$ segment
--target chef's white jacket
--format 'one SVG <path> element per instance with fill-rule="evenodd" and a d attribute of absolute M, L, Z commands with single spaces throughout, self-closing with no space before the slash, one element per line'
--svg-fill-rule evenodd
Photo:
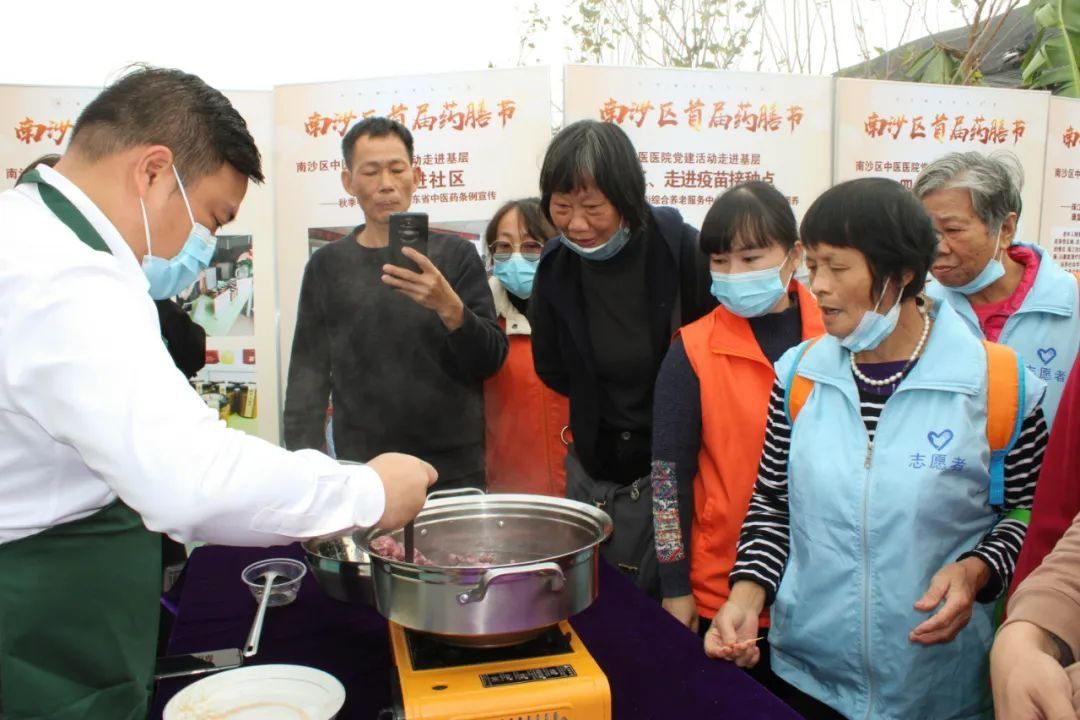
<path fill-rule="evenodd" d="M 238 545 L 270 545 L 374 524 L 382 515 L 385 497 L 378 475 L 367 466 L 343 466 L 312 450 L 292 453 L 225 426 L 177 370 L 161 339 L 158 317 L 141 267 L 115 227 L 80 189 L 54 170 L 41 166 L 37 170 L 87 217 L 112 251 L 112 255 L 86 247 L 43 203 L 36 185 L 24 185 L 0 194 L 0 543 L 13 541 L 88 515 L 119 498 L 142 516 L 147 527 L 183 541 L 197 540 Z"/>

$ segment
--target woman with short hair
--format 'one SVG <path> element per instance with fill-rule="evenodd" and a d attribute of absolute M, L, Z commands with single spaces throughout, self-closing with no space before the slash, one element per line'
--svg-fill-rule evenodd
<path fill-rule="evenodd" d="M 614 519 L 614 534 L 600 551 L 648 592 L 658 594 L 649 482 L 654 381 L 673 334 L 682 325 L 701 317 L 713 307 L 706 256 L 697 250 L 697 234 L 674 209 L 651 207 L 645 199 L 645 177 L 632 142 L 617 125 L 581 120 L 562 129 L 548 147 L 540 175 L 541 208 L 559 233 L 559 241 L 546 248 L 537 271 L 530 307 L 535 365 L 538 376 L 552 389 L 569 397 L 572 441 L 567 458 L 567 497 L 602 506 Z"/>
<path fill-rule="evenodd" d="M 1009 512 L 1030 507 L 1047 437 L 1041 401 L 1045 385 L 1023 368 L 1013 350 L 976 339 L 949 304 L 932 304 L 923 293 L 924 280 L 935 256 L 937 240 L 929 217 L 913 194 L 894 181 L 871 177 L 838 184 L 813 202 L 800 227 L 813 291 L 822 310 L 827 335 L 792 348 L 778 363 L 758 478 L 738 546 L 730 596 L 705 639 L 705 652 L 747 667 L 761 656 L 755 644 L 762 609 L 771 606 L 770 650 L 772 671 L 791 687 L 779 694 L 807 717 L 967 719 L 989 717 L 991 705 L 987 677 L 994 602 L 1007 588 L 1026 529 L 1025 521 L 1008 517 Z"/>

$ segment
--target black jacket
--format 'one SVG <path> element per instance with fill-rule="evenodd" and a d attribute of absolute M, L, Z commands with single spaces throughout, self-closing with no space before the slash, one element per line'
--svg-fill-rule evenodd
<path fill-rule="evenodd" d="M 392 260 L 388 249 L 362 249 L 355 240 L 363 225 L 347 236 L 316 251 L 306 267 L 300 297 L 283 413 L 285 446 L 291 450 L 323 447 L 328 399 L 332 396 L 334 408 L 334 444 L 339 458 L 364 462 L 381 453 L 394 451 L 414 454 L 434 464 L 442 483 L 484 472 L 482 380 L 498 372 L 508 352 L 508 339 L 499 326 L 483 263 L 473 245 L 460 237 L 432 233 L 427 254 L 465 304 L 463 326 L 449 333 L 436 314 L 381 282 L 382 264 Z"/>
<path fill-rule="evenodd" d="M 161 335 L 176 366 L 189 380 L 205 366 L 206 344 L 206 334 L 204 329 L 196 323 L 173 300 L 157 300 L 155 303 L 159 317 Z"/>
<path fill-rule="evenodd" d="M 537 270 L 529 311 L 532 328 L 532 348 L 536 372 L 545 384 L 570 399 L 570 423 L 575 449 L 586 471 L 593 477 L 602 477 L 605 471 L 596 451 L 600 412 L 599 385 L 588 328 L 581 285 L 581 257 L 558 242 L 548 242 Z M 652 222 L 644 237 L 648 243 L 647 271 L 653 345 L 665 347 L 676 330 L 710 312 L 717 304 L 710 292 L 708 257 L 699 250 L 697 230 L 683 222 L 681 214 L 673 208 L 653 207 L 651 211 Z M 662 356 L 656 362 L 653 378 L 659 369 Z"/>

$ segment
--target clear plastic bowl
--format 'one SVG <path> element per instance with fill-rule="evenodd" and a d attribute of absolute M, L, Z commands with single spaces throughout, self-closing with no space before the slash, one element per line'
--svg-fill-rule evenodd
<path fill-rule="evenodd" d="M 289 604 L 295 599 L 303 578 L 307 571 L 307 566 L 302 561 L 286 558 L 271 558 L 251 564 L 242 571 L 241 578 L 249 588 L 256 602 L 260 602 L 265 588 L 266 574 L 270 572 L 278 573 L 273 581 L 268 605 L 272 607 Z"/>

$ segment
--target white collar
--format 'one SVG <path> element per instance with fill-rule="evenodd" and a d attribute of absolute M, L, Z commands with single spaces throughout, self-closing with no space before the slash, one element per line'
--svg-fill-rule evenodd
<path fill-rule="evenodd" d="M 525 315 L 519 312 L 510 300 L 508 292 L 499 280 L 492 275 L 489 279 L 489 284 L 498 316 L 504 318 L 506 324 L 505 331 L 507 335 L 531 335 L 531 327 Z"/>
<path fill-rule="evenodd" d="M 63 194 L 90 223 L 101 236 L 122 269 L 136 273 L 149 288 L 149 285 L 133 252 L 114 225 L 87 195 L 73 182 L 49 166 L 39 165 L 36 169 L 45 181 Z"/>

